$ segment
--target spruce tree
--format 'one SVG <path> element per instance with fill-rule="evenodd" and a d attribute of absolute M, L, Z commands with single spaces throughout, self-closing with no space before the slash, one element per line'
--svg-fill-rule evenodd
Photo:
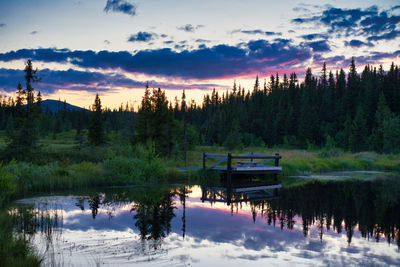
<path fill-rule="evenodd" d="M 375 115 L 375 123 L 376 123 L 375 127 L 371 136 L 372 149 L 373 149 L 378 152 L 383 152 L 384 150 L 384 135 L 385 129 L 388 124 L 385 124 L 385 120 L 390 120 L 392 116 L 391 112 L 388 106 L 387 105 L 385 97 L 383 93 L 384 92 L 381 92 L 377 106 L 377 109 Z"/>
<path fill-rule="evenodd" d="M 367 150 L 367 127 L 364 112 L 361 105 L 359 105 L 357 109 L 355 117 L 353 121 L 351 130 L 351 134 L 349 138 L 349 149 L 355 152 Z"/>
<path fill-rule="evenodd" d="M 31 60 L 28 60 L 25 65 L 25 70 L 24 68 L 25 75 L 26 87 L 23 91 L 21 84 L 19 82 L 17 89 L 17 97 L 15 117 L 16 121 L 15 129 L 9 137 L 10 141 L 6 149 L 6 158 L 14 158 L 20 160 L 33 160 L 33 152 L 37 151 L 37 141 L 38 137 L 37 132 L 37 122 L 38 114 L 36 111 L 34 104 L 35 99 L 34 94 L 34 89 L 32 84 L 40 80 L 36 73 L 38 71 L 33 68 Z M 23 106 L 25 102 L 27 104 Z"/>
<path fill-rule="evenodd" d="M 92 111 L 91 120 L 88 133 L 88 137 L 89 141 L 92 145 L 97 146 L 105 143 L 105 137 L 103 124 L 102 117 L 102 110 L 101 101 L 98 95 L 99 94 L 96 94 L 95 101 L 92 107 Z"/>
<path fill-rule="evenodd" d="M 133 143 L 141 143 L 145 144 L 147 143 L 151 143 L 154 136 L 153 117 L 152 107 L 151 100 L 151 95 L 148 84 L 146 86 L 144 95 L 142 99 L 141 104 L 138 111 L 135 133 L 133 140 Z"/>

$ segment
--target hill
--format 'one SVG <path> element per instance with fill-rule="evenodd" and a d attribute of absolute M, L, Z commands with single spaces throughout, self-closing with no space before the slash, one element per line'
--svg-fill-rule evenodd
<path fill-rule="evenodd" d="M 60 111 L 64 110 L 64 103 L 63 101 L 48 99 L 47 100 L 43 100 L 42 103 L 43 110 L 46 110 L 47 106 L 49 108 L 52 113 L 56 113 Z M 69 104 L 70 103 L 65 103 L 66 105 L 66 107 L 65 107 L 67 111 L 71 111 L 84 110 L 84 108 Z"/>

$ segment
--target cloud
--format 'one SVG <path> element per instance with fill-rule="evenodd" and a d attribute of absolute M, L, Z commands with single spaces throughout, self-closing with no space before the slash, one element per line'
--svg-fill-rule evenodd
<path fill-rule="evenodd" d="M 124 13 L 133 16 L 137 15 L 136 14 L 136 5 L 127 1 L 123 0 L 107 0 L 106 7 L 105 5 L 104 12 L 108 13 L 111 12 L 119 12 Z"/>
<path fill-rule="evenodd" d="M 345 42 L 346 47 L 347 46 L 356 47 L 366 46 L 371 47 L 375 46 L 371 43 L 367 43 L 356 39 L 354 39 L 349 42 Z"/>
<path fill-rule="evenodd" d="M 316 39 L 328 39 L 329 35 L 327 34 L 320 34 L 314 33 L 316 34 L 311 34 L 303 35 L 300 37 L 306 40 L 310 40 L 309 41 Z"/>
<path fill-rule="evenodd" d="M 399 35 L 400 37 L 400 31 L 392 31 L 381 35 L 375 36 L 370 36 L 366 39 L 369 41 L 389 40 L 391 40 L 396 39 Z"/>
<path fill-rule="evenodd" d="M 302 7 L 294 7 L 292 10 L 295 12 L 311 12 L 310 9 Z"/>
<path fill-rule="evenodd" d="M 389 40 L 397 38 L 400 34 L 397 28 L 400 27 L 400 16 L 392 14 L 393 10 L 397 9 L 397 5 L 390 10 L 379 10 L 377 6 L 373 6 L 363 9 L 359 8 L 355 9 L 346 9 L 330 7 L 325 8 L 320 14 L 309 17 L 301 17 L 293 19 L 292 22 L 297 24 L 312 23 L 319 25 L 323 25 L 327 27 L 330 34 L 336 34 L 341 37 L 343 33 L 347 36 L 364 36 L 368 37 L 368 41 Z"/>
<path fill-rule="evenodd" d="M 175 47 L 174 48 L 177 50 L 180 50 L 185 48 L 187 46 L 184 44 L 180 44 L 182 45 L 177 44 L 173 46 Z"/>
<path fill-rule="evenodd" d="M 107 46 L 108 45 L 112 43 L 108 40 L 104 40 L 104 42 Z"/>
<path fill-rule="evenodd" d="M 400 50 L 392 52 L 378 52 L 374 51 L 370 53 L 370 55 L 354 57 L 355 62 L 359 65 L 376 64 L 380 64 L 385 59 L 392 59 L 400 56 Z M 352 57 L 338 56 L 328 57 L 324 57 L 320 54 L 315 54 L 313 57 L 313 63 L 316 65 L 321 65 L 325 62 L 329 65 L 335 66 L 339 68 L 344 67 L 349 67 Z"/>
<path fill-rule="evenodd" d="M 199 79 L 220 78 L 266 72 L 282 70 L 302 66 L 303 62 L 311 58 L 311 50 L 307 44 L 293 44 L 287 39 L 277 39 L 273 41 L 260 40 L 252 41 L 237 46 L 225 45 L 224 44 L 191 50 L 174 51 L 168 48 L 149 50 L 141 50 L 134 54 L 127 51 L 86 51 L 48 48 L 32 49 L 23 49 L 4 53 L 0 53 L 0 61 L 7 61 L 30 58 L 37 61 L 48 62 L 69 63 L 78 67 L 102 70 L 111 70 L 116 69 L 132 73 L 141 73 L 152 75 Z"/>
<path fill-rule="evenodd" d="M 29 33 L 32 35 L 34 35 L 38 33 L 38 31 L 33 31 Z"/>
<path fill-rule="evenodd" d="M 204 25 L 200 25 L 194 26 L 191 24 L 187 24 L 179 27 L 177 27 L 177 29 L 187 32 L 193 32 L 198 29 L 204 27 Z"/>
<path fill-rule="evenodd" d="M 2 28 L 6 26 L 6 24 L 4 23 L 0 23 L 0 28 Z"/>
<path fill-rule="evenodd" d="M 250 35 L 254 35 L 259 34 L 269 36 L 275 35 L 279 36 L 283 35 L 280 32 L 264 31 L 260 29 L 248 30 L 237 29 L 232 31 L 231 30 L 231 34 L 237 33 L 241 33 Z"/>
<path fill-rule="evenodd" d="M 140 31 L 139 33 L 133 34 L 128 38 L 128 42 L 149 42 L 149 41 L 157 38 L 158 36 L 157 34 L 149 32 L 142 32 Z"/>
<path fill-rule="evenodd" d="M 327 42 L 328 41 L 322 40 L 324 41 L 320 41 L 310 42 L 306 44 L 312 48 L 314 52 L 324 52 L 331 51 L 331 50 Z"/>
<path fill-rule="evenodd" d="M 210 40 L 200 39 L 196 39 L 195 42 L 198 43 L 210 43 L 211 41 Z"/>
<path fill-rule="evenodd" d="M 139 81 L 131 79 L 122 74 L 116 73 L 106 73 L 87 71 L 81 71 L 70 69 L 64 71 L 56 70 L 43 69 L 38 71 L 38 74 L 41 78 L 41 82 L 34 85 L 35 91 L 40 91 L 45 94 L 50 94 L 55 92 L 60 89 L 66 90 L 95 92 L 98 91 L 112 91 L 114 88 L 119 87 L 131 89 L 144 88 L 147 82 L 152 87 L 157 88 L 170 89 L 174 90 L 191 89 L 209 90 L 220 86 L 216 84 L 200 83 L 179 84 L 167 83 L 159 83 L 155 81 Z M 24 80 L 24 70 L 7 69 L 1 68 L 0 71 L 0 89 L 1 89 L 7 92 L 16 92 L 17 83 Z"/>

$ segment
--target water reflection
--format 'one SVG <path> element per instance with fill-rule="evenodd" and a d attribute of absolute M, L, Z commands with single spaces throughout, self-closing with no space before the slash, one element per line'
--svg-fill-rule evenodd
<path fill-rule="evenodd" d="M 45 197 L 22 200 L 11 212 L 16 229 L 26 235 L 46 255 L 47 263 L 57 262 L 56 255 L 63 255 L 62 262 L 66 264 L 75 264 L 84 260 L 93 264 L 99 262 L 121 265 L 134 263 L 145 265 L 150 262 L 187 264 L 205 266 L 218 262 L 223 265 L 241 260 L 263 263 L 287 264 L 287 260 L 303 264 L 333 264 L 351 262 L 355 264 L 397 264 L 400 260 L 400 211 L 400 185 L 394 180 L 369 181 L 315 182 L 298 187 L 282 189 L 278 192 L 253 185 L 251 190 L 232 190 L 232 188 L 199 186 L 146 187 L 106 190 L 100 193 L 92 193 L 85 196 Z M 97 253 L 98 259 L 88 259 Z"/>

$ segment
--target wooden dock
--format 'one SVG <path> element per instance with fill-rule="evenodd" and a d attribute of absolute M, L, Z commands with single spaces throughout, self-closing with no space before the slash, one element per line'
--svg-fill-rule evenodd
<path fill-rule="evenodd" d="M 235 156 L 230 153 L 227 155 L 216 155 L 203 153 L 202 157 L 203 163 L 203 169 L 210 169 L 218 171 L 226 176 L 228 185 L 230 184 L 233 175 L 245 175 L 252 174 L 250 175 L 273 174 L 274 176 L 274 180 L 277 181 L 277 175 L 282 172 L 282 168 L 283 167 L 279 166 L 279 161 L 282 157 L 277 153 L 274 155 L 258 155 L 254 154 L 242 155 Z M 207 159 L 220 159 L 219 161 L 209 166 L 206 165 Z M 268 166 L 269 161 L 273 163 L 273 166 Z M 218 166 L 220 165 L 226 162 L 226 166 Z M 243 159 L 251 161 L 235 161 L 236 160 L 243 160 Z M 253 160 L 264 160 L 257 162 Z"/>

